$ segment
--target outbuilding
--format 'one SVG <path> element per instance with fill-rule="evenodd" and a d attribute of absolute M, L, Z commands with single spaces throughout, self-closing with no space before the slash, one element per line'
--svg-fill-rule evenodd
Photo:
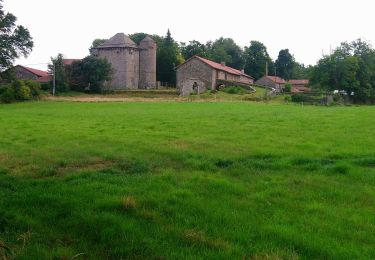
<path fill-rule="evenodd" d="M 202 93 L 209 89 L 213 90 L 222 85 L 229 85 L 249 86 L 254 83 L 253 77 L 244 73 L 244 72 L 225 65 L 225 63 L 218 63 L 198 56 L 194 56 L 176 68 L 177 74 L 176 80 L 177 82 L 177 87 L 179 90 L 181 95 L 188 95 L 192 93 Z"/>

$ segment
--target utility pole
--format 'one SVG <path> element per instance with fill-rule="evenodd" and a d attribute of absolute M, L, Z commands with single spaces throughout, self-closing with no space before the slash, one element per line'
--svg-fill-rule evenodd
<path fill-rule="evenodd" d="M 52 96 L 55 96 L 56 84 L 56 68 L 54 60 L 53 63 L 53 83 Z"/>
<path fill-rule="evenodd" d="M 268 61 L 266 61 L 266 76 L 268 76 Z"/>

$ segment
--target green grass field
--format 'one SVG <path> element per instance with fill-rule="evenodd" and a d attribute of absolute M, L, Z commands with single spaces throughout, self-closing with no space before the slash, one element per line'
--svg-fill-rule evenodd
<path fill-rule="evenodd" d="M 163 259 L 312 259 L 375 259 L 375 107 L 323 107 L 237 102 L 215 103 L 191 102 L 76 103 L 69 102 L 35 102 L 0 106 L 0 258 L 33 259 L 113 259 L 130 258 Z"/>

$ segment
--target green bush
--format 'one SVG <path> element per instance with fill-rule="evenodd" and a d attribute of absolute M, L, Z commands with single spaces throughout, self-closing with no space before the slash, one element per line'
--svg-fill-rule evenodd
<path fill-rule="evenodd" d="M 284 102 L 288 103 L 292 101 L 292 97 L 289 95 L 288 95 L 284 97 Z"/>
<path fill-rule="evenodd" d="M 12 82 L 11 86 L 14 91 L 16 100 L 23 101 L 31 99 L 31 92 L 30 88 L 26 86 L 24 81 L 18 80 L 16 80 Z"/>
<path fill-rule="evenodd" d="M 16 101 L 15 93 L 13 89 L 13 88 L 9 87 L 11 86 L 4 88 L 4 90 L 0 95 L 0 102 L 3 103 L 11 103 Z"/>
<path fill-rule="evenodd" d="M 290 93 L 292 88 L 291 84 L 289 83 L 287 83 L 284 85 L 283 92 Z"/>
<path fill-rule="evenodd" d="M 45 83 L 41 83 L 40 88 L 41 86 L 41 90 L 46 91 L 51 91 L 52 87 L 52 83 L 51 82 L 47 82 Z"/>
<path fill-rule="evenodd" d="M 231 94 L 245 94 L 246 92 L 246 90 L 241 87 L 237 86 L 232 86 L 228 87 L 226 87 L 222 90 L 226 93 Z"/>
<path fill-rule="evenodd" d="M 29 88 L 31 93 L 31 97 L 34 99 L 39 99 L 41 92 L 41 85 L 40 83 L 35 81 L 27 80 L 28 81 L 24 81 L 25 85 Z"/>
<path fill-rule="evenodd" d="M 298 102 L 296 103 L 303 102 L 310 102 L 311 100 L 309 96 L 304 94 L 295 94 L 291 96 L 291 97 L 292 102 Z"/>
<path fill-rule="evenodd" d="M 3 103 L 11 103 L 17 101 L 24 101 L 34 99 L 38 99 L 40 95 L 40 84 L 36 82 L 31 81 L 27 81 L 15 80 L 9 85 L 2 89 L 0 93 L 0 102 Z"/>

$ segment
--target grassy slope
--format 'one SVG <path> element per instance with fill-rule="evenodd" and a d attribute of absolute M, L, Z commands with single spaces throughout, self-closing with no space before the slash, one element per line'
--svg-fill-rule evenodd
<path fill-rule="evenodd" d="M 34 258 L 71 257 L 81 252 L 91 258 L 149 257 L 186 258 L 270 257 L 301 258 L 375 258 L 375 116 L 375 107 L 322 107 L 244 103 L 90 103 L 41 102 L 9 105 L 0 105 L 0 240 L 8 246 L 18 258 Z M 6 252 L 0 248 L 0 256 Z"/>

